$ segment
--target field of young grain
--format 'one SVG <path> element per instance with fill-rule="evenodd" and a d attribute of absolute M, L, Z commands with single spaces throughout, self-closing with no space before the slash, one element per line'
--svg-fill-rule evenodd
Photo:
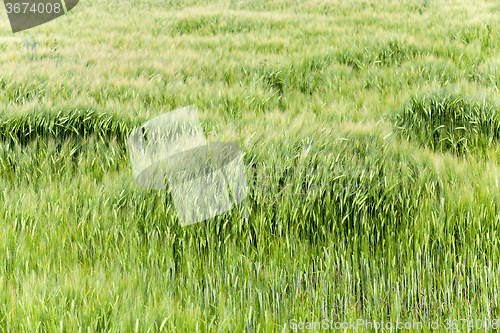
<path fill-rule="evenodd" d="M 500 8 L 496 0 L 311 0 L 239 1 L 82 0 L 71 13 L 44 25 L 13 35 L 2 3 L 0 13 L 0 332 L 293 332 L 292 321 L 351 320 L 420 322 L 455 320 L 500 319 Z M 239 207 L 210 220 L 181 228 L 168 191 L 140 189 L 133 180 L 126 139 L 131 130 L 152 117 L 195 103 L 208 141 L 236 142 L 244 154 L 250 194 Z"/>

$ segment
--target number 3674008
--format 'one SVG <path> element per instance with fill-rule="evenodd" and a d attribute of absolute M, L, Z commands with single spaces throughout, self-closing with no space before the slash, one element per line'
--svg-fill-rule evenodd
<path fill-rule="evenodd" d="M 13 3 L 5 3 L 7 13 L 23 14 L 38 13 L 61 13 L 62 9 L 60 3 L 54 3 L 56 4 L 48 3 Z"/>

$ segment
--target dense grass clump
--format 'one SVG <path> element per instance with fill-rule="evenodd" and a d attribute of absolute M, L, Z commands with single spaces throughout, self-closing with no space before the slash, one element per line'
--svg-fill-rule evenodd
<path fill-rule="evenodd" d="M 23 113 L 12 114 L 4 113 L 0 118 L 0 139 L 3 141 L 9 141 L 22 144 L 26 144 L 32 140 L 37 139 L 51 137 L 56 138 L 61 141 L 69 137 L 80 137 L 84 138 L 93 135 L 106 141 L 112 138 L 124 144 L 127 136 L 134 127 L 141 123 L 123 114 L 100 112 L 93 109 L 76 108 L 68 111 L 56 110 L 47 108 L 41 109 L 36 108 Z"/>
<path fill-rule="evenodd" d="M 422 199 L 432 197 L 440 192 L 441 186 L 436 179 L 428 178 L 435 172 L 428 166 L 421 165 L 414 159 L 405 156 L 391 145 L 384 145 L 384 141 L 380 137 L 358 133 L 349 133 L 344 140 L 333 142 L 321 148 L 313 147 L 309 158 L 289 158 L 282 156 L 282 165 L 267 166 L 263 156 L 253 156 L 253 162 L 248 162 L 252 167 L 252 185 L 250 189 L 250 201 L 254 203 L 254 207 L 266 208 L 267 222 L 271 230 L 280 230 L 278 234 L 290 232 L 318 244 L 328 243 L 332 233 L 339 237 L 362 237 L 373 247 L 389 235 L 394 235 L 412 226 L 415 217 L 421 209 Z M 296 206 L 296 202 L 301 202 L 301 207 Z M 262 206 L 263 201 L 269 204 Z"/>
<path fill-rule="evenodd" d="M 448 151 L 458 155 L 462 155 L 474 151 L 480 151 L 495 146 L 500 136 L 500 120 L 498 107 L 485 99 L 481 102 L 468 100 L 465 96 L 448 94 L 421 98 L 413 97 L 398 117 L 397 124 L 397 131 L 409 140 L 417 142 L 423 146 L 442 152 Z"/>

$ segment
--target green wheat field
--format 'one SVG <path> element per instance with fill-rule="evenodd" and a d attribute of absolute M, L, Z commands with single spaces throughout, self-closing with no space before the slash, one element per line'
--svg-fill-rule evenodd
<path fill-rule="evenodd" d="M 250 0 L 244 1 L 151 0 L 83 0 L 67 15 L 35 28 L 12 35 L 4 5 L 0 4 L 0 332 L 295 332 L 290 322 L 367 320 L 372 321 L 436 321 L 459 320 L 461 331 L 493 331 L 475 326 L 479 320 L 500 318 L 500 4 L 494 0 Z M 207 141 L 235 142 L 244 154 L 249 190 L 247 198 L 230 212 L 187 227 L 180 227 L 169 191 L 143 189 L 134 184 L 126 138 L 135 127 L 158 115 L 192 104 L 196 105 Z M 475 321 L 463 329 L 461 319 Z"/>

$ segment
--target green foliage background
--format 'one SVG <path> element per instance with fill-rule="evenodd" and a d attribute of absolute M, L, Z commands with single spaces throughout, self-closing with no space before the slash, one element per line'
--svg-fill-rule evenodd
<path fill-rule="evenodd" d="M 245 332 L 290 331 L 289 320 L 310 321 L 330 320 L 413 321 L 500 318 L 499 223 L 500 219 L 498 87 L 500 83 L 500 7 L 496 1 L 374 0 L 331 1 L 277 0 L 220 1 L 84 0 L 67 15 L 45 25 L 13 35 L 4 11 L 0 16 L 0 332 Z M 241 206 L 221 216 L 181 229 L 168 192 L 139 189 L 132 177 L 125 138 L 134 127 L 155 116 L 189 104 L 196 104 L 208 141 L 236 141 L 245 154 L 250 193 Z M 28 44 L 36 40 L 36 51 Z"/>

